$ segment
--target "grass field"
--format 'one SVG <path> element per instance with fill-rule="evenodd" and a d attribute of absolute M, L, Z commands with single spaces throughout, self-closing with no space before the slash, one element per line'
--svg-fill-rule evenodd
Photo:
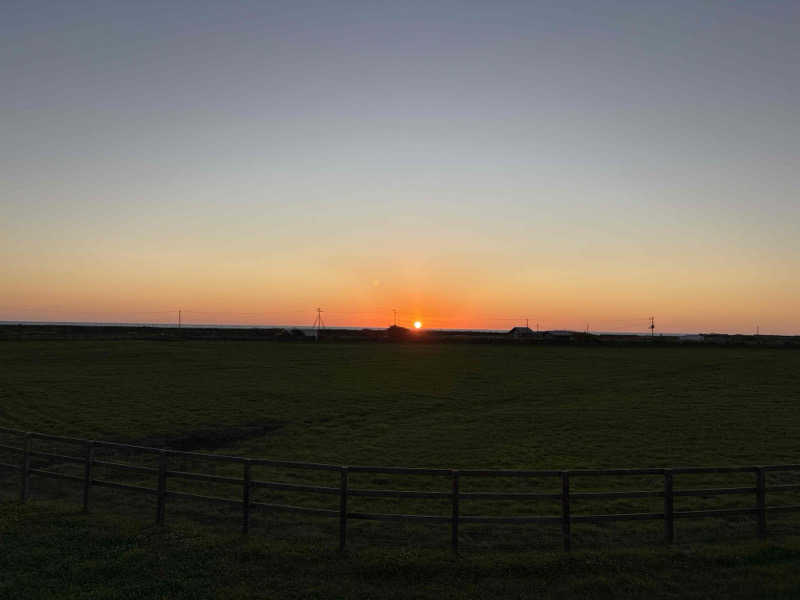
<path fill-rule="evenodd" d="M 800 436 L 797 402 L 800 397 L 800 353 L 790 351 L 706 348 L 609 348 L 445 345 L 311 344 L 105 342 L 6 343 L 0 346 L 0 362 L 4 369 L 0 400 L 0 423 L 10 427 L 117 440 L 134 440 L 161 435 L 167 437 L 195 430 L 258 423 L 280 423 L 275 433 L 233 449 L 262 456 L 348 463 L 380 463 L 413 466 L 557 467 L 780 462 L 800 459 L 796 441 Z"/>
<path fill-rule="evenodd" d="M 336 463 L 461 468 L 569 468 L 800 463 L 800 352 L 764 349 L 654 347 L 650 348 L 556 347 L 487 345 L 339 344 L 232 342 L 74 342 L 0 343 L 0 426 L 119 441 L 194 441 L 193 449 L 251 456 Z M 350 556 L 335 556 L 330 525 L 264 516 L 247 541 L 232 535 L 227 513 L 171 506 L 167 530 L 153 528 L 149 501 L 98 495 L 109 507 L 87 516 L 77 514 L 73 487 L 41 485 L 32 492 L 39 502 L 21 509 L 10 500 L 1 505 L 0 540 L 4 549 L 0 570 L 11 574 L 0 585 L 7 597 L 54 597 L 65 572 L 78 583 L 61 597 L 237 597 L 268 596 L 371 597 L 543 596 L 628 597 L 751 597 L 759 593 L 788 597 L 800 595 L 798 526 L 788 517 L 770 524 L 771 542 L 754 542 L 751 519 L 680 523 L 677 548 L 659 549 L 660 523 L 575 527 L 577 553 L 570 557 L 558 552 L 558 531 L 518 527 L 464 529 L 465 558 L 449 557 L 446 529 L 358 523 Z M 555 514 L 558 507 L 476 502 L 472 514 Z M 442 512 L 435 504 L 375 500 L 367 508 L 385 512 Z M 258 424 L 268 433 L 202 447 L 209 431 L 238 431 Z M 660 482 L 644 477 L 632 481 L 588 480 L 585 489 L 645 489 Z M 360 483 L 365 487 L 414 488 L 447 484 L 424 479 L 398 482 L 372 476 Z M 626 500 L 573 510 L 591 512 L 648 510 L 647 501 Z M 686 508 L 752 505 L 750 498 L 725 497 L 684 502 Z M 545 483 L 500 481 L 474 483 L 475 489 L 538 489 Z M 681 488 L 746 483 L 732 476 L 682 482 Z M 39 559 L 61 565 L 41 577 L 30 576 Z M 320 474 L 283 474 L 298 482 L 324 483 Z M 157 562 L 163 581 L 143 577 Z M 103 575 L 108 568 L 124 574 L 121 579 Z M 300 503 L 289 494 L 275 496 Z"/>

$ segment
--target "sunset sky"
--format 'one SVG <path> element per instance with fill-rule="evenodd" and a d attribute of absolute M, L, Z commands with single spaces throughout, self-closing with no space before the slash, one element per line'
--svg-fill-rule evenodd
<path fill-rule="evenodd" d="M 652 314 L 659 331 L 693 332 L 800 333 L 800 1 L 423 2 L 200 2 L 44 2 L 4 1 L 0 28 L 0 320 L 172 322 L 179 307 L 187 323 L 312 324 L 318 305 L 329 325 L 385 326 L 396 307 L 405 326 L 418 319 L 427 327 L 507 328 L 527 317 L 545 328 L 644 331 Z"/>

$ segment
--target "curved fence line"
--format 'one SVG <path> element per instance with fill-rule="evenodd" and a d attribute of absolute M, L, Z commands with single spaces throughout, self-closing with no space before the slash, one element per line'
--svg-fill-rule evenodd
<path fill-rule="evenodd" d="M 167 498 L 193 499 L 242 508 L 241 532 L 248 533 L 251 509 L 339 518 L 339 550 L 346 548 L 348 520 L 357 520 L 450 523 L 452 550 L 458 551 L 460 523 L 508 524 L 560 524 L 564 550 L 571 550 L 571 523 L 599 523 L 617 521 L 660 520 L 664 522 L 664 540 L 672 544 L 675 534 L 675 518 L 714 518 L 738 515 L 755 515 L 757 523 L 756 534 L 763 538 L 767 535 L 766 513 L 800 512 L 800 505 L 766 506 L 766 493 L 800 491 L 800 484 L 766 485 L 767 473 L 781 471 L 800 471 L 800 464 L 746 466 L 545 470 L 420 468 L 375 466 L 351 466 L 198 453 L 103 441 L 53 435 L 0 427 L 0 433 L 22 438 L 22 446 L 0 445 L 0 451 L 22 456 L 19 464 L 0 462 L 0 469 L 19 471 L 19 497 L 22 502 L 29 500 L 31 475 L 82 483 L 82 510 L 89 511 L 91 487 L 102 487 L 156 496 L 156 523 L 163 525 Z M 450 514 L 442 515 L 350 512 L 348 508 L 349 497 L 437 499 L 450 500 Z M 349 476 L 353 473 L 420 475 L 448 478 L 451 491 L 371 489 L 354 489 L 349 487 Z M 552 500 L 560 502 L 560 514 L 499 516 L 461 514 L 461 501 L 476 500 Z M 558 493 L 524 492 L 461 492 L 460 483 L 463 478 L 516 478 L 551 478 L 561 487 Z M 635 498 L 663 498 L 662 512 L 580 515 L 571 514 L 570 500 L 634 499 Z M 600 477 L 663 476 L 663 488 L 656 490 L 581 492 L 571 491 L 571 479 L 578 477 Z M 255 480 L 251 477 L 253 466 L 338 472 L 341 478 L 337 487 Z M 252 501 L 250 493 L 258 488 L 300 493 L 335 495 L 339 497 L 339 509 L 327 509 Z M 755 485 L 743 487 L 674 490 L 674 476 L 691 474 L 727 474 L 752 473 Z M 755 495 L 756 506 L 705 510 L 674 510 L 675 497 L 709 497 L 738 494 Z M 171 455 L 241 465 L 241 478 L 168 469 L 168 459 Z M 169 490 L 166 483 L 171 479 L 241 485 L 241 497 L 227 498 Z M 157 476 L 157 486 L 153 488 L 96 478 L 93 472 L 96 466 Z M 102 448 L 113 450 L 132 450 L 156 455 L 157 466 L 151 467 L 101 459 L 95 455 Z M 83 476 L 78 476 L 30 466 L 33 457 L 83 465 Z M 33 449 L 35 439 L 80 446 L 82 457 Z"/>

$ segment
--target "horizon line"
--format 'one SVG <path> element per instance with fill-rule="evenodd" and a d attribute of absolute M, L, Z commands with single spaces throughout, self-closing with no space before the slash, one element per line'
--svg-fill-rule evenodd
<path fill-rule="evenodd" d="M 286 324 L 253 324 L 231 323 L 190 323 L 160 322 L 85 321 L 48 321 L 26 320 L 0 320 L 0 326 L 13 325 L 27 325 L 36 326 L 45 325 L 68 326 L 158 327 L 171 329 L 188 328 L 224 328 L 247 329 L 288 329 L 311 330 L 316 328 L 312 325 Z M 656 336 L 721 335 L 736 335 L 756 337 L 796 337 L 800 334 L 743 333 L 723 333 L 711 331 L 705 332 L 673 332 L 661 331 Z M 582 331 L 577 329 L 561 328 L 541 329 L 537 333 L 554 332 L 587 333 L 594 335 L 624 335 L 651 336 L 650 332 L 597 330 Z M 428 327 L 422 329 L 425 331 L 496 333 L 507 333 L 515 328 L 525 326 L 516 326 L 506 329 Z M 326 326 L 321 329 L 338 330 L 360 330 L 381 331 L 389 329 L 392 325 L 382 327 L 352 325 L 348 326 Z"/>

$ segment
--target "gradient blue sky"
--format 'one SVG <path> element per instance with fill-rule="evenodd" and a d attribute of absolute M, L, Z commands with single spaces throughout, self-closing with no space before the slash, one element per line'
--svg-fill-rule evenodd
<path fill-rule="evenodd" d="M 0 319 L 89 320 L 161 320 L 140 316 L 184 307 L 200 321 L 291 323 L 313 321 L 312 307 L 326 306 L 332 324 L 382 325 L 396 306 L 406 320 L 421 319 L 431 326 L 504 327 L 497 319 L 528 316 L 548 327 L 645 328 L 642 318 L 655 313 L 662 330 L 725 331 L 800 333 L 800 184 L 800 2 L 790 2 L 95 2 L 26 2 L 2 2 L 0 24 Z"/>

